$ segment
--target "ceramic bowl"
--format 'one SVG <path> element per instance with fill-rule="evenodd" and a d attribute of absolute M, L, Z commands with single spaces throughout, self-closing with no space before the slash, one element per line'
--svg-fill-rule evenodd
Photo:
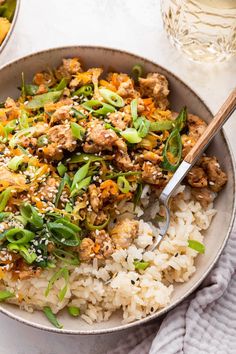
<path fill-rule="evenodd" d="M 15 306 L 4 303 L 0 305 L 0 311 L 8 316 L 31 326 L 50 331 L 71 334 L 95 334 L 113 332 L 139 325 L 156 318 L 164 314 L 182 301 L 199 286 L 216 262 L 224 247 L 232 227 L 235 209 L 235 175 L 232 155 L 227 141 L 223 133 L 217 135 L 217 136 L 209 147 L 210 153 L 216 155 L 228 176 L 228 182 L 225 188 L 219 195 L 216 201 L 215 206 L 218 211 L 210 227 L 206 232 L 205 245 L 206 243 L 206 254 L 197 256 L 196 265 L 196 272 L 187 283 L 176 285 L 171 302 L 168 306 L 160 311 L 145 318 L 129 324 L 122 324 L 122 320 L 121 313 L 117 312 L 106 322 L 95 324 L 91 326 L 80 319 L 76 319 L 69 317 L 66 312 L 61 312 L 58 316 L 59 321 L 64 325 L 63 329 L 59 330 L 51 326 L 41 312 L 28 313 L 21 310 Z M 150 61 L 132 54 L 117 50 L 95 47 L 82 46 L 80 47 L 70 47 L 51 49 L 31 55 L 11 63 L 0 69 L 0 101 L 2 101 L 8 96 L 16 97 L 20 94 L 17 88 L 21 85 L 21 73 L 24 72 L 26 82 L 30 81 L 34 73 L 48 67 L 55 67 L 60 64 L 62 58 L 77 56 L 82 59 L 84 66 L 88 68 L 94 66 L 98 67 L 102 66 L 106 72 L 111 68 L 117 71 L 125 72 L 129 73 L 133 65 L 139 63 L 143 65 L 146 72 L 159 72 L 163 74 L 168 78 L 170 85 L 170 100 L 172 109 L 177 111 L 185 105 L 188 107 L 189 111 L 202 117 L 209 122 L 213 116 L 204 102 L 198 97 L 194 91 L 194 86 L 192 89 L 185 84 L 180 79 L 164 68 Z"/>
<path fill-rule="evenodd" d="M 11 23 L 11 25 L 10 29 L 5 38 L 1 44 L 0 47 L 0 53 L 2 52 L 9 40 L 13 32 L 17 19 L 20 7 L 20 0 L 16 0 L 16 7 L 13 19 Z"/>

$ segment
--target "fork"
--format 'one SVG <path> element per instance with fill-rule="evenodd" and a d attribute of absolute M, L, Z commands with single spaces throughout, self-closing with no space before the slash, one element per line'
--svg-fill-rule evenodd
<path fill-rule="evenodd" d="M 169 202 L 170 198 L 173 194 L 181 182 L 202 154 L 208 145 L 214 137 L 220 130 L 225 123 L 233 113 L 236 108 L 236 87 L 223 104 L 206 129 L 197 142 L 190 151 L 184 158 L 176 171 L 173 176 L 163 190 L 159 198 L 159 202 L 163 209 L 165 216 L 164 222 L 153 221 L 154 226 L 159 227 L 159 234 L 156 238 L 154 242 L 149 248 L 150 250 L 154 250 L 160 243 L 167 232 L 170 222 L 170 211 Z M 145 221 L 146 220 L 150 221 L 150 212 L 152 208 L 151 204 L 145 211 L 142 217 Z"/>

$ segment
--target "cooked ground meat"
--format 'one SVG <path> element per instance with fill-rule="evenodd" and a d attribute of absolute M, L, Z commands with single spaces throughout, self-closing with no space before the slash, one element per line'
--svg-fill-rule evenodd
<path fill-rule="evenodd" d="M 192 188 L 191 191 L 192 195 L 196 200 L 200 202 L 201 205 L 205 208 L 207 208 L 210 203 L 213 202 L 214 198 L 214 195 L 212 191 L 206 187 L 202 187 L 204 188 Z"/>
<path fill-rule="evenodd" d="M 126 129 L 130 120 L 128 122 L 125 118 L 125 114 L 122 113 L 124 112 L 114 112 L 116 113 L 111 113 L 109 116 L 109 120 L 110 120 L 113 126 L 121 130 L 122 130 Z"/>
<path fill-rule="evenodd" d="M 192 114 L 188 114 L 187 120 L 187 124 L 189 131 L 189 137 L 193 138 L 195 142 L 196 142 L 203 133 L 205 130 L 207 126 L 206 122 L 204 120 L 197 116 Z"/>
<path fill-rule="evenodd" d="M 53 143 L 59 144 L 60 147 L 71 152 L 75 150 L 76 144 L 76 139 L 73 137 L 70 126 L 64 125 L 58 125 L 49 129 L 47 133 L 49 141 Z"/>
<path fill-rule="evenodd" d="M 48 177 L 45 183 L 42 184 L 41 187 L 37 193 L 40 198 L 46 198 L 47 201 L 53 202 L 55 198 L 59 184 L 59 183 L 56 179 L 52 177 Z"/>
<path fill-rule="evenodd" d="M 17 107 L 16 103 L 12 98 L 8 97 L 7 98 L 4 105 L 6 109 L 7 108 L 15 108 Z"/>
<path fill-rule="evenodd" d="M 39 72 L 34 76 L 33 81 L 36 85 L 44 85 L 48 87 L 55 85 L 56 80 L 52 73 L 46 72 Z"/>
<path fill-rule="evenodd" d="M 133 82 L 130 78 L 125 81 L 121 83 L 117 91 L 117 94 L 124 98 L 129 98 L 127 97 L 134 98 L 138 96 L 138 95 L 137 91 L 134 88 Z"/>
<path fill-rule="evenodd" d="M 131 220 L 127 218 L 118 222 L 115 226 L 110 232 L 110 236 L 116 247 L 117 248 L 126 248 L 130 246 L 133 241 L 136 237 L 138 232 L 138 222 L 135 220 Z"/>
<path fill-rule="evenodd" d="M 50 122 L 51 124 L 58 123 L 58 122 L 62 123 L 66 120 L 70 120 L 71 116 L 70 111 L 71 111 L 71 107 L 69 106 L 63 106 L 61 107 L 60 107 L 52 114 Z"/>
<path fill-rule="evenodd" d="M 6 168 L 2 166 L 0 166 L 0 186 L 1 184 L 5 186 L 7 182 L 10 186 L 13 185 L 24 185 L 25 183 L 25 176 L 21 174 L 12 172 Z"/>
<path fill-rule="evenodd" d="M 194 145 L 195 144 L 195 140 L 193 138 L 186 134 L 184 134 L 181 136 L 182 146 L 182 157 L 184 158 L 190 151 Z"/>
<path fill-rule="evenodd" d="M 51 127 L 47 132 L 47 136 L 49 144 L 46 146 L 38 149 L 39 156 L 41 154 L 42 154 L 47 158 L 53 159 L 56 160 L 61 160 L 63 157 L 63 150 L 67 150 L 71 152 L 75 150 L 77 144 L 76 140 L 72 135 L 71 129 L 69 125 L 58 125 Z"/>
<path fill-rule="evenodd" d="M 111 255 L 115 250 L 114 244 L 113 243 L 108 233 L 104 230 L 97 230 L 92 232 L 91 233 L 91 238 L 94 239 L 95 244 L 94 247 L 95 252 L 98 259 L 109 258 Z"/>
<path fill-rule="evenodd" d="M 97 188 L 95 184 L 91 184 L 88 189 L 89 196 L 89 200 L 92 208 L 96 213 L 98 212 L 102 205 L 101 195 L 101 191 L 99 187 L 98 186 Z"/>
<path fill-rule="evenodd" d="M 23 138 L 22 136 L 20 140 L 19 138 L 19 145 L 20 145 L 25 148 L 32 148 L 30 149 L 37 147 L 38 140 L 37 139 L 37 138 L 25 136 L 23 136 Z"/>
<path fill-rule="evenodd" d="M 187 182 L 193 187 L 198 187 L 196 188 L 205 187 L 208 185 L 207 176 L 203 168 L 196 166 L 194 166 L 188 174 L 186 178 L 187 178 Z"/>
<path fill-rule="evenodd" d="M 107 214 L 103 211 L 100 211 L 97 213 L 93 211 L 88 211 L 87 214 L 87 220 L 89 224 L 96 225 L 101 225 L 105 222 L 106 222 L 108 218 Z"/>
<path fill-rule="evenodd" d="M 152 162 L 153 164 L 157 164 L 161 162 L 163 159 L 163 157 L 157 153 L 150 151 L 144 151 L 143 154 L 141 154 L 140 158 L 144 160 Z"/>
<path fill-rule="evenodd" d="M 209 184 L 210 189 L 214 191 L 215 192 L 219 192 L 227 182 L 227 177 L 226 173 L 222 171 L 218 162 L 216 158 L 214 157 L 202 157 L 202 158 L 200 163 L 206 174 L 208 178 Z"/>
<path fill-rule="evenodd" d="M 142 97 L 153 97 L 157 108 L 164 110 L 168 107 L 169 103 L 167 97 L 169 93 L 168 84 L 166 77 L 157 73 L 149 73 L 146 78 L 140 78 L 139 80 L 140 86 L 140 90 Z"/>
<path fill-rule="evenodd" d="M 142 178 L 145 182 L 158 185 L 160 184 L 160 180 L 162 177 L 162 171 L 160 167 L 152 164 L 152 163 L 148 161 L 149 162 L 144 162 L 143 166 L 142 167 L 143 172 L 142 173 Z"/>
<path fill-rule="evenodd" d="M 87 131 L 87 136 L 86 141 L 83 147 L 84 152 L 89 153 L 96 153 L 105 150 L 111 151 L 113 148 L 115 144 L 118 139 L 117 135 L 113 130 L 105 128 L 103 123 L 98 120 L 93 120 L 89 125 L 89 127 Z"/>
<path fill-rule="evenodd" d="M 63 98 L 59 101 L 55 103 L 49 103 L 44 106 L 45 111 L 47 114 L 48 112 L 51 118 L 51 113 L 52 113 L 58 109 L 59 108 L 63 106 L 73 105 L 71 104 L 73 104 L 73 100 L 67 97 L 68 98 Z"/>
<path fill-rule="evenodd" d="M 79 257 L 81 261 L 83 261 L 87 262 L 91 260 L 94 256 L 94 242 L 92 239 L 88 238 L 83 238 L 79 247 Z"/>
<path fill-rule="evenodd" d="M 82 72 L 81 65 L 78 58 L 70 58 L 68 59 L 63 59 L 63 63 L 55 72 L 56 77 L 60 80 L 65 77 L 69 79 L 78 72 Z"/>
<path fill-rule="evenodd" d="M 139 165 L 134 165 L 134 164 L 131 160 L 131 159 L 128 154 L 129 153 L 123 153 L 119 151 L 118 151 L 115 156 L 114 164 L 121 170 L 124 171 L 132 171 L 137 170 L 138 166 Z"/>

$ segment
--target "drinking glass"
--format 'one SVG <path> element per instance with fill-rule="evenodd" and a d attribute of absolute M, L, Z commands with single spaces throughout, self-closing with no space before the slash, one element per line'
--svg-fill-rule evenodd
<path fill-rule="evenodd" d="M 222 61 L 228 59 L 236 54 L 236 0 L 162 0 L 161 4 L 161 8 L 164 27 L 171 42 L 173 44 L 190 58 L 199 61 Z"/>

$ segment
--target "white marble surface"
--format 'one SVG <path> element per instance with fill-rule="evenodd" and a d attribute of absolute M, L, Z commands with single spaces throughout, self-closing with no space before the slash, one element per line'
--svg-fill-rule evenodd
<path fill-rule="evenodd" d="M 44 0 L 21 0 L 21 8 L 13 36 L 0 57 L 0 65 L 35 51 L 58 46 L 86 44 L 112 47 L 126 50 L 146 57 L 164 66 L 177 75 L 197 92 L 214 112 L 236 84 L 236 58 L 228 62 L 216 64 L 199 64 L 189 61 L 178 52 L 170 46 L 163 31 L 158 0 Z M 37 330 L 18 323 L 0 314 L 0 354 L 62 354 L 66 353 L 71 354 L 106 354 L 107 348 L 116 347 L 118 339 L 126 337 L 127 333 L 123 333 L 94 337 L 57 335 Z M 236 154 L 236 116 L 235 114 L 227 124 L 226 131 L 234 151 Z"/>

